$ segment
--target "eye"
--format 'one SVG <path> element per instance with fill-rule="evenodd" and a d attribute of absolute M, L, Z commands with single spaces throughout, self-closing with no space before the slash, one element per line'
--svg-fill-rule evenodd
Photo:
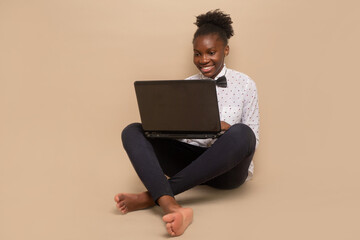
<path fill-rule="evenodd" d="M 216 52 L 215 51 L 211 51 L 210 54 L 211 56 L 215 55 Z"/>
<path fill-rule="evenodd" d="M 200 54 L 196 52 L 194 52 L 194 56 L 196 57 L 200 56 Z"/>

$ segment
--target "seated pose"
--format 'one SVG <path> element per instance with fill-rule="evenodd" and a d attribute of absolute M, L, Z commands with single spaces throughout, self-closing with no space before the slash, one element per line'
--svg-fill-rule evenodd
<path fill-rule="evenodd" d="M 116 207 L 124 214 L 136 210 L 148 208 L 156 205 L 160 206 L 164 213 L 163 220 L 166 225 L 166 229 L 171 236 L 180 236 L 193 221 L 193 209 L 183 207 L 174 199 L 176 195 L 201 184 L 220 189 L 230 189 L 237 188 L 253 175 L 253 164 L 252 159 L 259 140 L 258 134 L 259 128 L 259 114 L 256 85 L 247 75 L 225 67 L 224 59 L 229 53 L 228 39 L 233 35 L 232 22 L 230 16 L 217 9 L 198 16 L 195 24 L 198 28 L 193 37 L 193 62 L 201 72 L 187 79 L 212 79 L 216 80 L 220 77 L 226 76 L 227 85 L 216 86 L 221 123 L 221 128 L 224 133 L 218 139 L 167 139 L 163 138 L 157 139 L 145 137 L 141 123 L 132 123 L 122 131 L 122 139 L 123 145 L 134 168 L 148 191 L 134 194 L 126 193 L 115 194 Z"/>

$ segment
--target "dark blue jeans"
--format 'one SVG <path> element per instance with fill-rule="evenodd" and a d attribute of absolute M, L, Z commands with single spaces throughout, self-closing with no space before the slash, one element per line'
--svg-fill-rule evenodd
<path fill-rule="evenodd" d="M 141 123 L 133 123 L 126 127 L 122 133 L 122 139 L 123 145 L 135 170 L 155 202 L 160 197 L 165 195 L 174 196 L 195 186 L 202 184 L 206 184 L 213 187 L 223 189 L 230 189 L 235 188 L 244 183 L 248 175 L 248 169 L 254 154 L 256 141 L 253 131 L 246 124 L 236 124 L 232 126 L 210 147 L 206 148 L 195 146 L 172 139 L 164 139 L 166 138 L 154 139 L 145 137 Z"/>

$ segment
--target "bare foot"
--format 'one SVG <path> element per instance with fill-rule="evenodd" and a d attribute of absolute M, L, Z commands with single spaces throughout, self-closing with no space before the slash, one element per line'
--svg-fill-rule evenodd
<path fill-rule="evenodd" d="M 175 211 L 164 216 L 163 217 L 163 221 L 166 222 L 166 226 L 168 233 L 172 236 L 179 236 L 183 234 L 188 226 L 190 225 L 193 219 L 193 210 L 190 208 L 180 208 Z"/>
<path fill-rule="evenodd" d="M 147 191 L 142 193 L 134 194 L 124 193 L 120 193 L 116 195 L 115 195 L 114 199 L 116 203 L 117 208 L 124 214 L 128 213 L 129 212 L 147 208 L 154 206 L 155 204 L 150 195 Z"/>

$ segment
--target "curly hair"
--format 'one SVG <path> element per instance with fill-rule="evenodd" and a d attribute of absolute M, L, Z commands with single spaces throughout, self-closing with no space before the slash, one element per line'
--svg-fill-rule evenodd
<path fill-rule="evenodd" d="M 218 34 L 218 35 L 223 41 L 226 46 L 228 43 L 228 39 L 230 39 L 234 34 L 234 32 L 231 24 L 233 23 L 231 19 L 229 14 L 224 13 L 218 9 L 215 10 L 211 11 L 209 11 L 204 14 L 198 15 L 196 18 L 196 22 L 194 23 L 198 28 L 195 33 L 194 35 L 193 42 L 199 36 L 201 36 L 211 34 Z"/>

